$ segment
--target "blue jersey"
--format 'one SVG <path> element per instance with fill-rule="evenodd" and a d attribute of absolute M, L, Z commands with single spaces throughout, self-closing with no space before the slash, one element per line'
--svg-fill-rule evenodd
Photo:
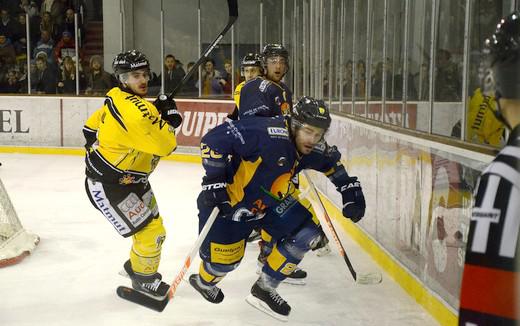
<path fill-rule="evenodd" d="M 266 79 L 262 77 L 257 77 L 246 82 L 242 88 L 240 94 L 239 118 L 242 119 L 257 116 L 271 117 L 288 114 L 292 106 L 292 93 L 288 87 L 283 82 L 277 83 Z"/>
<path fill-rule="evenodd" d="M 236 121 L 230 121 L 216 127 L 207 133 L 201 140 L 201 153 L 206 174 L 204 180 L 226 179 L 228 183 L 227 188 L 231 203 L 235 210 L 242 209 L 247 214 L 263 213 L 265 209 L 276 204 L 294 191 L 294 186 L 290 179 L 296 174 L 301 157 L 289 136 L 289 132 L 284 117 L 278 117 L 270 118 L 258 117 L 254 119 L 247 119 Z M 327 171 L 336 164 L 337 157 L 314 151 L 308 158 L 314 157 L 317 163 L 312 167 L 323 172 Z"/>

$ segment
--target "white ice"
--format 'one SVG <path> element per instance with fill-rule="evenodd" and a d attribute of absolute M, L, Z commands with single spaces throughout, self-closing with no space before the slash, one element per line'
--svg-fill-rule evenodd
<path fill-rule="evenodd" d="M 244 300 L 256 278 L 256 258 L 258 251 L 256 244 L 249 245 L 244 260 L 238 269 L 228 275 L 220 284 L 225 294 L 225 300 L 217 305 L 207 302 L 186 282 L 182 283 L 174 298 L 161 314 L 118 298 L 115 291 L 118 285 L 129 285 L 129 280 L 117 274 L 128 257 L 131 240 L 120 237 L 102 215 L 92 207 L 84 192 L 84 169 L 83 158 L 79 156 L 12 154 L 0 154 L 0 174 L 24 227 L 40 236 L 41 242 L 32 255 L 16 265 L 0 269 L 0 325 L 8 326 L 39 325 L 123 325 L 127 326 L 194 325 L 273 325 L 284 324 L 248 305 Z M 278 292 L 293 307 L 288 325 L 437 325 L 435 320 L 383 272 L 383 283 L 376 285 L 359 285 L 353 282 L 344 262 L 331 243 L 333 252 L 323 258 L 310 252 L 300 265 L 310 273 L 305 286 L 281 285 Z M 197 234 L 197 222 L 196 197 L 200 189 L 202 168 L 197 164 L 162 161 L 150 179 L 168 232 L 164 245 L 160 270 L 165 281 L 171 281 L 178 272 Z M 355 267 L 362 272 L 379 270 L 377 265 L 350 239 L 342 235 L 342 240 Z M 198 260 L 192 264 L 191 273 L 198 269 Z"/>

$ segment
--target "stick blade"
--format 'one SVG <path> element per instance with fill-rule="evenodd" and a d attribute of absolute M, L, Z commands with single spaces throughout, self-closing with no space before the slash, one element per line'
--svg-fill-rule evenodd
<path fill-rule="evenodd" d="M 358 273 L 356 279 L 356 283 L 364 285 L 369 285 L 378 284 L 382 282 L 382 277 L 381 273 L 377 272 L 372 272 L 368 273 L 364 273 L 366 274 Z"/>
<path fill-rule="evenodd" d="M 165 308 L 169 301 L 169 296 L 167 295 L 164 299 L 160 300 L 155 299 L 131 288 L 124 286 L 119 286 L 116 291 L 118 296 L 126 300 L 140 305 L 158 312 L 162 312 Z"/>

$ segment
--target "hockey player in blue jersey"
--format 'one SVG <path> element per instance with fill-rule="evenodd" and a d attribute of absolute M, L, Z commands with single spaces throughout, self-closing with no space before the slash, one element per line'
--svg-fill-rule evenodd
<path fill-rule="evenodd" d="M 282 80 L 289 68 L 289 56 L 288 52 L 283 45 L 277 44 L 267 44 L 262 51 L 262 57 L 265 77 L 260 76 L 253 79 L 244 84 L 241 90 L 240 95 L 239 118 L 255 116 L 265 116 L 270 117 L 289 113 L 292 106 L 292 92 Z"/>
<path fill-rule="evenodd" d="M 245 119 L 227 122 L 213 129 L 201 139 L 201 152 L 205 173 L 202 184 L 203 188 L 197 200 L 199 212 L 199 231 L 203 226 L 215 205 L 220 208 L 220 213 L 200 249 L 201 264 L 198 273 L 190 276 L 190 284 L 207 300 L 213 303 L 220 303 L 224 298 L 223 292 L 217 285 L 227 274 L 237 268 L 244 255 L 247 238 L 253 228 L 259 226 L 270 234 L 275 244 L 259 277 L 253 286 L 246 302 L 278 319 L 287 320 L 291 308 L 279 295 L 276 290 L 278 286 L 297 266 L 305 254 L 320 242 L 322 234 L 307 200 L 302 197 L 291 181 L 297 171 L 309 167 L 326 173 L 341 194 L 344 202 L 343 214 L 356 222 L 364 216 L 365 202 L 359 181 L 348 175 L 340 161 L 340 153 L 324 144 L 323 137 L 331 122 L 329 111 L 323 102 L 305 96 L 294 107 L 290 116 L 280 116 L 268 118 Z"/>

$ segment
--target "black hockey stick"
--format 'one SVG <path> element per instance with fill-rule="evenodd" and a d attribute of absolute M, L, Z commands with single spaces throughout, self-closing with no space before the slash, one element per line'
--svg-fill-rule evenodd
<path fill-rule="evenodd" d="M 171 299 L 173 298 L 178 287 L 181 283 L 184 277 L 188 271 L 203 242 L 210 230 L 214 222 L 218 215 L 219 211 L 218 207 L 215 207 L 208 218 L 195 243 L 194 243 L 179 272 L 170 286 L 168 293 L 163 299 L 156 299 L 134 289 L 124 286 L 119 286 L 116 291 L 119 296 L 124 299 L 141 305 L 148 308 L 159 312 L 163 311 Z"/>
<path fill-rule="evenodd" d="M 216 38 L 206 49 L 201 56 L 184 77 L 176 86 L 173 90 L 171 94 L 167 95 L 170 100 L 174 97 L 198 69 L 199 66 L 204 62 L 205 62 L 214 48 L 220 41 L 238 18 L 238 7 L 237 0 L 227 0 L 228 7 L 229 11 L 229 15 L 227 24 L 220 34 Z"/>
<path fill-rule="evenodd" d="M 335 241 L 338 249 L 346 264 L 354 280 L 359 284 L 376 284 L 382 282 L 382 275 L 377 272 L 362 274 L 356 272 L 341 242 L 333 224 L 318 193 L 316 188 L 313 182 L 308 174 L 304 171 L 305 176 L 309 185 L 309 188 L 313 195 L 313 196 L 317 198 L 318 205 L 322 211 L 324 218 L 329 229 L 331 234 Z"/>

